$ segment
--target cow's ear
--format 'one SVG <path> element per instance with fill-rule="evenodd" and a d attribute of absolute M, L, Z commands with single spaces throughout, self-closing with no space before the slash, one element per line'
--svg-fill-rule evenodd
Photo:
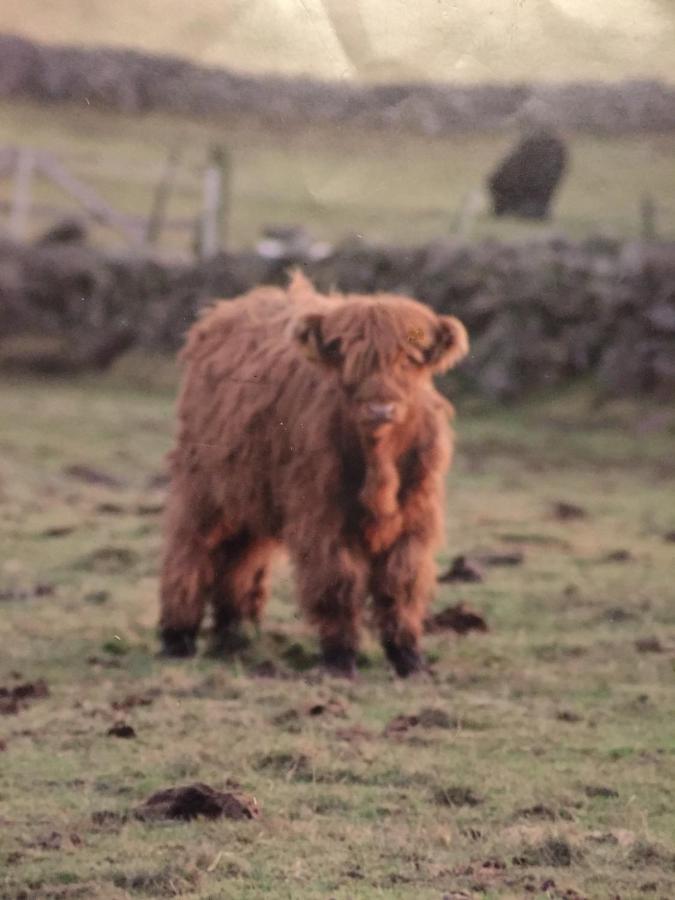
<path fill-rule="evenodd" d="M 464 358 L 469 353 L 469 343 L 467 331 L 462 323 L 453 316 L 439 316 L 434 341 L 425 354 L 427 363 L 434 372 L 443 372 L 454 366 Z"/>
<path fill-rule="evenodd" d="M 305 314 L 296 321 L 293 331 L 293 336 L 308 359 L 314 362 L 337 368 L 342 362 L 340 338 L 329 341 L 325 340 L 323 331 L 324 317 L 320 314 Z"/>

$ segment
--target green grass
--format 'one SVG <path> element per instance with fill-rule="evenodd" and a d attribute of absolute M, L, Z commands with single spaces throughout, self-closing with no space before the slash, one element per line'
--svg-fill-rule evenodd
<path fill-rule="evenodd" d="M 0 545 L 0 686 L 44 678 L 51 692 L 0 723 L 0 897 L 69 897 L 320 898 L 561 897 L 572 888 L 585 897 L 675 896 L 675 611 L 671 544 L 663 536 L 675 528 L 672 498 L 673 414 L 624 403 L 593 409 L 582 390 L 534 401 L 522 409 L 490 410 L 460 401 L 458 455 L 449 482 L 446 563 L 455 554 L 522 549 L 523 566 L 488 569 L 481 585 L 440 585 L 436 608 L 462 600 L 485 615 L 491 631 L 460 639 L 444 634 L 425 638 L 435 675 L 407 682 L 393 680 L 373 639 L 365 641 L 365 666 L 354 684 L 323 679 L 314 667 L 302 674 L 292 667 L 315 651 L 315 640 L 296 615 L 288 572 L 281 568 L 262 634 L 246 660 L 230 663 L 204 658 L 169 664 L 155 658 L 160 488 L 152 485 L 170 442 L 174 385 L 171 369 L 146 359 L 143 369 L 123 362 L 112 375 L 59 384 L 34 381 L 0 383 Z M 200 780 L 222 788 L 230 778 L 257 797 L 262 813 L 254 822 L 155 824 L 94 813 L 130 811 L 156 789 Z M 426 709 L 441 711 L 397 738 L 383 735 L 388 721 Z M 80 463 L 119 480 L 117 487 L 84 483 L 65 472 Z M 587 517 L 562 523 L 551 515 L 552 503 L 561 500 L 582 505 Z M 134 725 L 136 740 L 108 738 L 105 731 L 120 717 Z M 111 706 L 131 693 L 150 701 L 120 713 Z M 311 703 L 339 700 L 323 717 L 305 714 Z M 253 665 L 272 661 L 279 677 L 256 677 Z M 605 561 L 618 548 L 631 551 L 625 562 Z M 53 595 L 32 595 L 37 583 L 53 585 Z"/>
<path fill-rule="evenodd" d="M 297 131 L 273 131 L 245 120 L 199 121 L 159 114 L 132 117 L 76 106 L 44 107 L 0 103 L 0 144 L 17 144 L 50 150 L 61 156 L 72 172 L 94 187 L 117 209 L 146 217 L 168 149 L 178 143 L 183 147 L 182 163 L 168 216 L 197 216 L 201 201 L 200 174 L 209 145 L 217 141 L 229 147 L 234 165 L 228 240 L 235 246 L 252 245 L 265 225 L 303 223 L 316 238 L 335 240 L 354 233 L 376 240 L 416 243 L 451 236 L 468 193 L 479 187 L 513 141 L 516 135 L 475 135 L 433 139 L 413 135 L 356 131 L 352 128 L 311 127 Z M 553 219 L 544 225 L 491 219 L 484 204 L 466 236 L 514 239 L 559 234 L 580 238 L 597 233 L 628 238 L 640 235 L 640 203 L 647 192 L 656 202 L 658 233 L 665 238 L 675 238 L 675 204 L 669 199 L 675 158 L 675 138 L 671 135 L 644 135 L 607 138 L 570 134 L 571 168 L 555 204 Z M 35 202 L 78 209 L 56 188 L 36 178 L 33 193 Z M 166 252 L 187 251 L 191 241 L 189 233 L 166 232 L 161 243 Z M 114 233 L 95 227 L 94 238 L 109 245 L 120 239 Z M 11 200 L 11 180 L 0 181 L 0 200 Z M 48 222 L 34 217 L 30 233 L 37 234 Z"/>

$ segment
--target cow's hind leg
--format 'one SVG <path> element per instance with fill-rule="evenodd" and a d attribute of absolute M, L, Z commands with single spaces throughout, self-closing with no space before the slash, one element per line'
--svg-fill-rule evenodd
<path fill-rule="evenodd" d="M 371 591 L 373 599 L 375 620 L 380 632 L 381 641 L 387 657 L 400 677 L 405 677 L 423 668 L 424 662 L 418 645 L 425 613 L 432 594 L 435 578 L 435 566 L 432 552 L 428 545 L 413 538 L 405 537 L 400 540 L 381 558 L 374 564 L 371 580 Z"/>
<path fill-rule="evenodd" d="M 271 558 L 277 548 L 276 542 L 266 539 L 255 538 L 245 531 L 221 542 L 213 551 L 214 581 L 212 595 L 214 610 L 214 621 L 212 651 L 218 653 L 231 653 L 242 647 L 246 640 L 243 630 L 244 623 L 251 623 L 257 627 L 268 596 L 268 575 Z"/>
<path fill-rule="evenodd" d="M 198 526 L 198 518 L 177 493 L 169 497 L 167 513 L 165 547 L 160 580 L 160 620 L 159 627 L 164 655 L 179 657 L 191 656 L 195 652 L 197 635 L 200 627 L 213 578 L 213 568 L 209 546 Z"/>
<path fill-rule="evenodd" d="M 318 629 L 324 665 L 333 674 L 352 678 L 355 674 L 360 622 L 367 595 L 367 566 L 343 548 L 337 547 L 333 549 L 319 545 L 294 553 L 300 598 L 304 610 L 310 620 Z"/>

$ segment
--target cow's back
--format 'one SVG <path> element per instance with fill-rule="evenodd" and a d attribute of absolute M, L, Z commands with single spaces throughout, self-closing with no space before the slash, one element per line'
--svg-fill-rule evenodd
<path fill-rule="evenodd" d="M 181 358 L 184 370 L 179 405 L 179 433 L 173 454 L 175 471 L 189 472 L 192 480 L 201 484 L 203 491 L 239 521 L 250 515 L 260 520 L 260 526 L 276 518 L 273 495 L 279 483 L 279 468 L 285 468 L 290 446 L 298 453 L 305 446 L 304 442 L 291 440 L 293 408 L 317 401 L 312 385 L 322 381 L 314 365 L 304 360 L 290 334 L 299 307 L 281 289 L 263 287 L 232 301 L 222 301 L 207 310 L 191 328 Z"/>

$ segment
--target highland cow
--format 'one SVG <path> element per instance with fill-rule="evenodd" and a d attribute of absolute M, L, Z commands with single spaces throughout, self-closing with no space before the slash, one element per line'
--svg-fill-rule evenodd
<path fill-rule="evenodd" d="M 293 563 L 301 606 L 319 634 L 324 664 L 336 674 L 352 676 L 367 600 L 386 655 L 400 677 L 423 666 L 418 639 L 435 581 L 434 553 L 443 534 L 444 478 L 451 456 L 450 405 L 434 388 L 431 375 L 447 370 L 468 353 L 467 334 L 459 321 L 402 296 L 320 295 L 300 273 L 294 274 L 288 290 L 262 286 L 235 300 L 218 302 L 192 327 L 182 356 L 185 371 L 179 402 L 179 432 L 170 459 L 171 476 L 161 588 L 161 634 L 165 654 L 192 655 L 207 601 L 214 606 L 214 637 L 222 647 L 232 646 L 243 623 L 259 621 L 265 605 L 269 564 L 276 551 L 285 547 Z"/>

